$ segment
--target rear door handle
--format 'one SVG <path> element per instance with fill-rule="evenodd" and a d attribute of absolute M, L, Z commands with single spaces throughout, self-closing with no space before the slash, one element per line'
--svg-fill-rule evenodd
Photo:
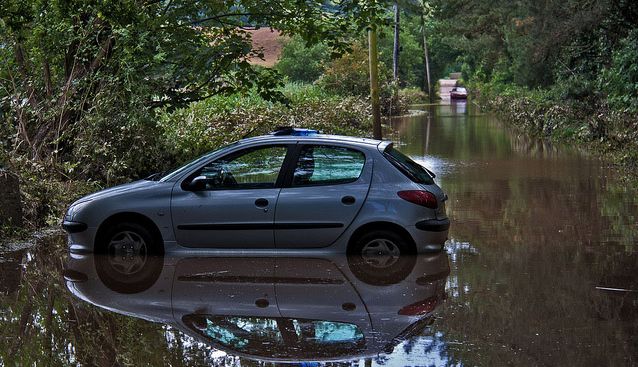
<path fill-rule="evenodd" d="M 347 195 L 349 196 L 346 196 L 342 197 L 341 202 L 346 205 L 351 205 L 355 203 L 356 201 L 355 197 L 351 196 Z"/>
<path fill-rule="evenodd" d="M 260 208 L 265 208 L 269 203 L 267 199 L 263 198 L 258 198 L 260 199 L 255 200 L 255 205 Z"/>

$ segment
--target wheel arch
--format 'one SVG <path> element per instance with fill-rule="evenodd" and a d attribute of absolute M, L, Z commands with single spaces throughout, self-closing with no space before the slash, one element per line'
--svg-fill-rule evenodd
<path fill-rule="evenodd" d="M 393 232 L 403 237 L 407 240 L 410 247 L 410 252 L 416 253 L 417 251 L 416 244 L 413 238 L 407 230 L 400 225 L 392 222 L 386 221 L 375 221 L 364 224 L 360 226 L 353 232 L 348 241 L 347 252 L 350 253 L 353 245 L 360 237 L 372 231 L 384 230 Z"/>
<path fill-rule="evenodd" d="M 158 227 L 151 219 L 144 215 L 136 212 L 120 212 L 112 215 L 104 220 L 99 226 L 96 232 L 94 243 L 94 251 L 99 250 L 98 247 L 99 241 L 107 230 L 110 227 L 117 224 L 130 222 L 140 224 L 149 230 L 157 244 L 159 252 L 164 253 L 164 247 L 163 238 Z"/>

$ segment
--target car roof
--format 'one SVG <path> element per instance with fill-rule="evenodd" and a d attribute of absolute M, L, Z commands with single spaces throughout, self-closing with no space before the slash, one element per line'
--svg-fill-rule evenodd
<path fill-rule="evenodd" d="M 307 135 L 275 135 L 271 134 L 252 137 L 236 141 L 226 146 L 210 152 L 194 160 L 164 176 L 160 181 L 170 181 L 174 179 L 179 178 L 187 171 L 182 171 L 193 165 L 198 164 L 218 154 L 225 154 L 230 150 L 241 149 L 246 146 L 250 147 L 262 143 L 266 144 L 271 143 L 291 144 L 299 142 L 309 142 L 321 144 L 332 143 L 339 143 L 357 147 L 369 151 L 374 149 L 383 152 L 387 147 L 392 145 L 391 141 L 339 135 L 322 134 L 313 132 Z"/>
<path fill-rule="evenodd" d="M 294 135 L 265 135 L 247 138 L 239 141 L 238 143 L 242 144 L 266 142 L 270 143 L 275 142 L 301 142 L 342 143 L 371 147 L 375 147 L 382 143 L 386 143 L 386 141 L 366 138 L 347 136 L 316 133 L 302 136 Z"/>

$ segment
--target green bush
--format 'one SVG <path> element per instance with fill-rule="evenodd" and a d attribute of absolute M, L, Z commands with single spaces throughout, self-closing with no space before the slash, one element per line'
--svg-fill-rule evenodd
<path fill-rule="evenodd" d="M 295 83 L 294 82 L 285 84 L 281 91 L 291 104 L 298 104 L 306 101 L 315 100 L 325 100 L 339 98 L 334 94 L 328 93 L 325 89 L 316 84 Z"/>
<path fill-rule="evenodd" d="M 367 49 L 358 44 L 353 44 L 351 51 L 332 61 L 328 64 L 323 74 L 317 82 L 319 86 L 332 93 L 343 95 L 350 95 L 366 97 L 370 92 L 368 53 Z M 389 78 L 389 70 L 381 63 L 379 70 L 381 84 L 385 83 Z"/>
<path fill-rule="evenodd" d="M 65 133 L 64 138 L 73 141 L 71 153 L 61 157 L 61 169 L 66 176 L 75 179 L 83 179 L 90 178 L 104 183 L 108 186 L 147 176 L 153 172 L 158 163 L 166 159 L 165 153 L 162 149 L 161 134 L 157 127 L 155 112 L 143 104 L 132 105 L 133 97 L 128 101 L 122 101 L 118 98 L 105 97 L 93 113 L 87 114 L 81 122 L 75 125 Z"/>
<path fill-rule="evenodd" d="M 634 29 L 621 43 L 621 47 L 613 52 L 612 62 L 611 66 L 603 71 L 600 78 L 601 89 L 607 93 L 610 106 L 615 109 L 621 111 L 634 113 L 638 112 L 638 51 L 638 29 Z"/>
<path fill-rule="evenodd" d="M 51 172 L 51 165 L 35 161 L 19 156 L 14 156 L 8 160 L 8 169 L 19 177 L 23 216 L 25 228 L 36 228 L 44 226 L 50 226 L 59 224 L 68 204 L 80 197 L 101 188 L 95 181 L 82 181 L 61 179 Z"/>
<path fill-rule="evenodd" d="M 399 70 L 400 87 L 420 87 L 424 85 L 425 79 L 424 53 L 422 43 L 421 27 L 419 18 L 403 17 L 401 20 L 400 45 Z M 379 35 L 379 42 L 380 60 L 390 68 L 393 63 L 393 51 L 394 43 L 393 26 L 386 26 L 381 28 Z"/>
<path fill-rule="evenodd" d="M 330 58 L 330 50 L 328 46 L 322 43 L 319 43 L 311 46 L 307 46 L 304 40 L 298 36 L 294 36 L 286 41 L 285 39 L 280 59 L 275 67 L 279 72 L 288 77 L 289 81 L 300 82 L 313 82 L 319 78 L 324 69 L 324 65 Z"/>
<path fill-rule="evenodd" d="M 399 90 L 399 96 L 404 100 L 406 104 L 416 104 L 425 103 L 428 101 L 428 97 L 426 93 L 421 90 L 422 89 L 411 87 L 413 88 L 404 88 Z"/>
<path fill-rule="evenodd" d="M 89 116 L 72 131 L 74 141 L 73 152 L 76 157 L 61 157 L 59 162 L 37 162 L 19 154 L 13 154 L 3 149 L 0 155 L 0 162 L 20 177 L 24 219 L 27 228 L 35 228 L 58 223 L 68 205 L 75 199 L 100 188 L 142 177 L 147 174 L 168 169 L 221 146 L 249 136 L 268 133 L 278 126 L 294 126 L 318 129 L 326 133 L 366 136 L 371 135 L 370 110 L 367 101 L 360 97 L 343 97 L 328 93 L 319 86 L 295 83 L 280 90 L 290 103 L 269 102 L 259 96 L 257 91 L 253 90 L 247 94 L 219 95 L 200 102 L 192 103 L 186 108 L 160 111 L 155 119 L 142 107 L 138 110 L 127 114 L 114 100 L 100 108 L 111 107 L 113 111 L 109 119 L 102 113 Z"/>
<path fill-rule="evenodd" d="M 329 92 L 343 96 L 358 96 L 362 98 L 368 98 L 370 91 L 369 66 L 368 50 L 359 44 L 354 43 L 352 47 L 351 51 L 336 59 L 329 63 L 324 73 L 317 82 L 319 86 Z M 399 99 L 394 97 L 395 85 L 392 80 L 390 71 L 383 63 L 379 63 L 379 76 L 381 113 L 386 116 L 395 115 L 400 115 L 407 112 L 407 105 L 399 95 Z"/>
<path fill-rule="evenodd" d="M 164 113 L 159 120 L 159 126 L 162 131 L 166 150 L 174 162 L 184 162 L 204 153 L 244 137 L 268 133 L 278 126 L 292 126 L 318 129 L 326 133 L 366 136 L 371 134 L 370 113 L 368 103 L 360 97 L 349 97 L 331 96 L 317 86 L 295 84 L 284 87 L 283 92 L 290 101 L 288 105 L 277 103 L 270 103 L 260 100 L 253 95 L 218 96 L 204 101 L 192 104 L 186 108 Z"/>

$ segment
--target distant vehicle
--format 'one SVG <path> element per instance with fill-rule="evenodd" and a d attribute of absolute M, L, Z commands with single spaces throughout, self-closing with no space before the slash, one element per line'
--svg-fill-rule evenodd
<path fill-rule="evenodd" d="M 433 321 L 433 311 L 445 298 L 445 286 L 450 270 L 447 252 L 402 257 L 391 263 L 357 263 L 355 258 L 339 255 L 316 257 L 248 257 L 238 256 L 154 257 L 94 254 L 69 256 L 64 273 L 67 288 L 78 298 L 110 311 L 167 325 L 214 348 L 236 356 L 264 361 L 283 362 L 318 361 L 339 361 L 373 357 L 390 352 L 400 343 L 422 333 Z M 362 272 L 360 266 L 377 266 L 376 274 L 367 270 Z M 185 337 L 175 332 L 177 338 Z"/>
<path fill-rule="evenodd" d="M 66 214 L 62 225 L 69 234 L 69 244 L 71 252 L 93 252 L 109 253 L 124 247 L 134 252 L 159 253 L 197 249 L 250 250 L 258 251 L 279 250 L 308 252 L 312 250 L 360 254 L 375 253 L 399 254 L 441 250 L 447 238 L 450 223 L 445 208 L 447 197 L 433 179 L 435 175 L 394 148 L 391 142 L 342 136 L 324 135 L 314 130 L 285 128 L 266 135 L 242 140 L 203 156 L 167 174 L 157 174 L 143 180 L 107 189 L 82 198 L 71 205 Z"/>
<path fill-rule="evenodd" d="M 466 88 L 462 87 L 454 87 L 450 92 L 450 98 L 453 99 L 467 99 L 468 93 Z"/>

